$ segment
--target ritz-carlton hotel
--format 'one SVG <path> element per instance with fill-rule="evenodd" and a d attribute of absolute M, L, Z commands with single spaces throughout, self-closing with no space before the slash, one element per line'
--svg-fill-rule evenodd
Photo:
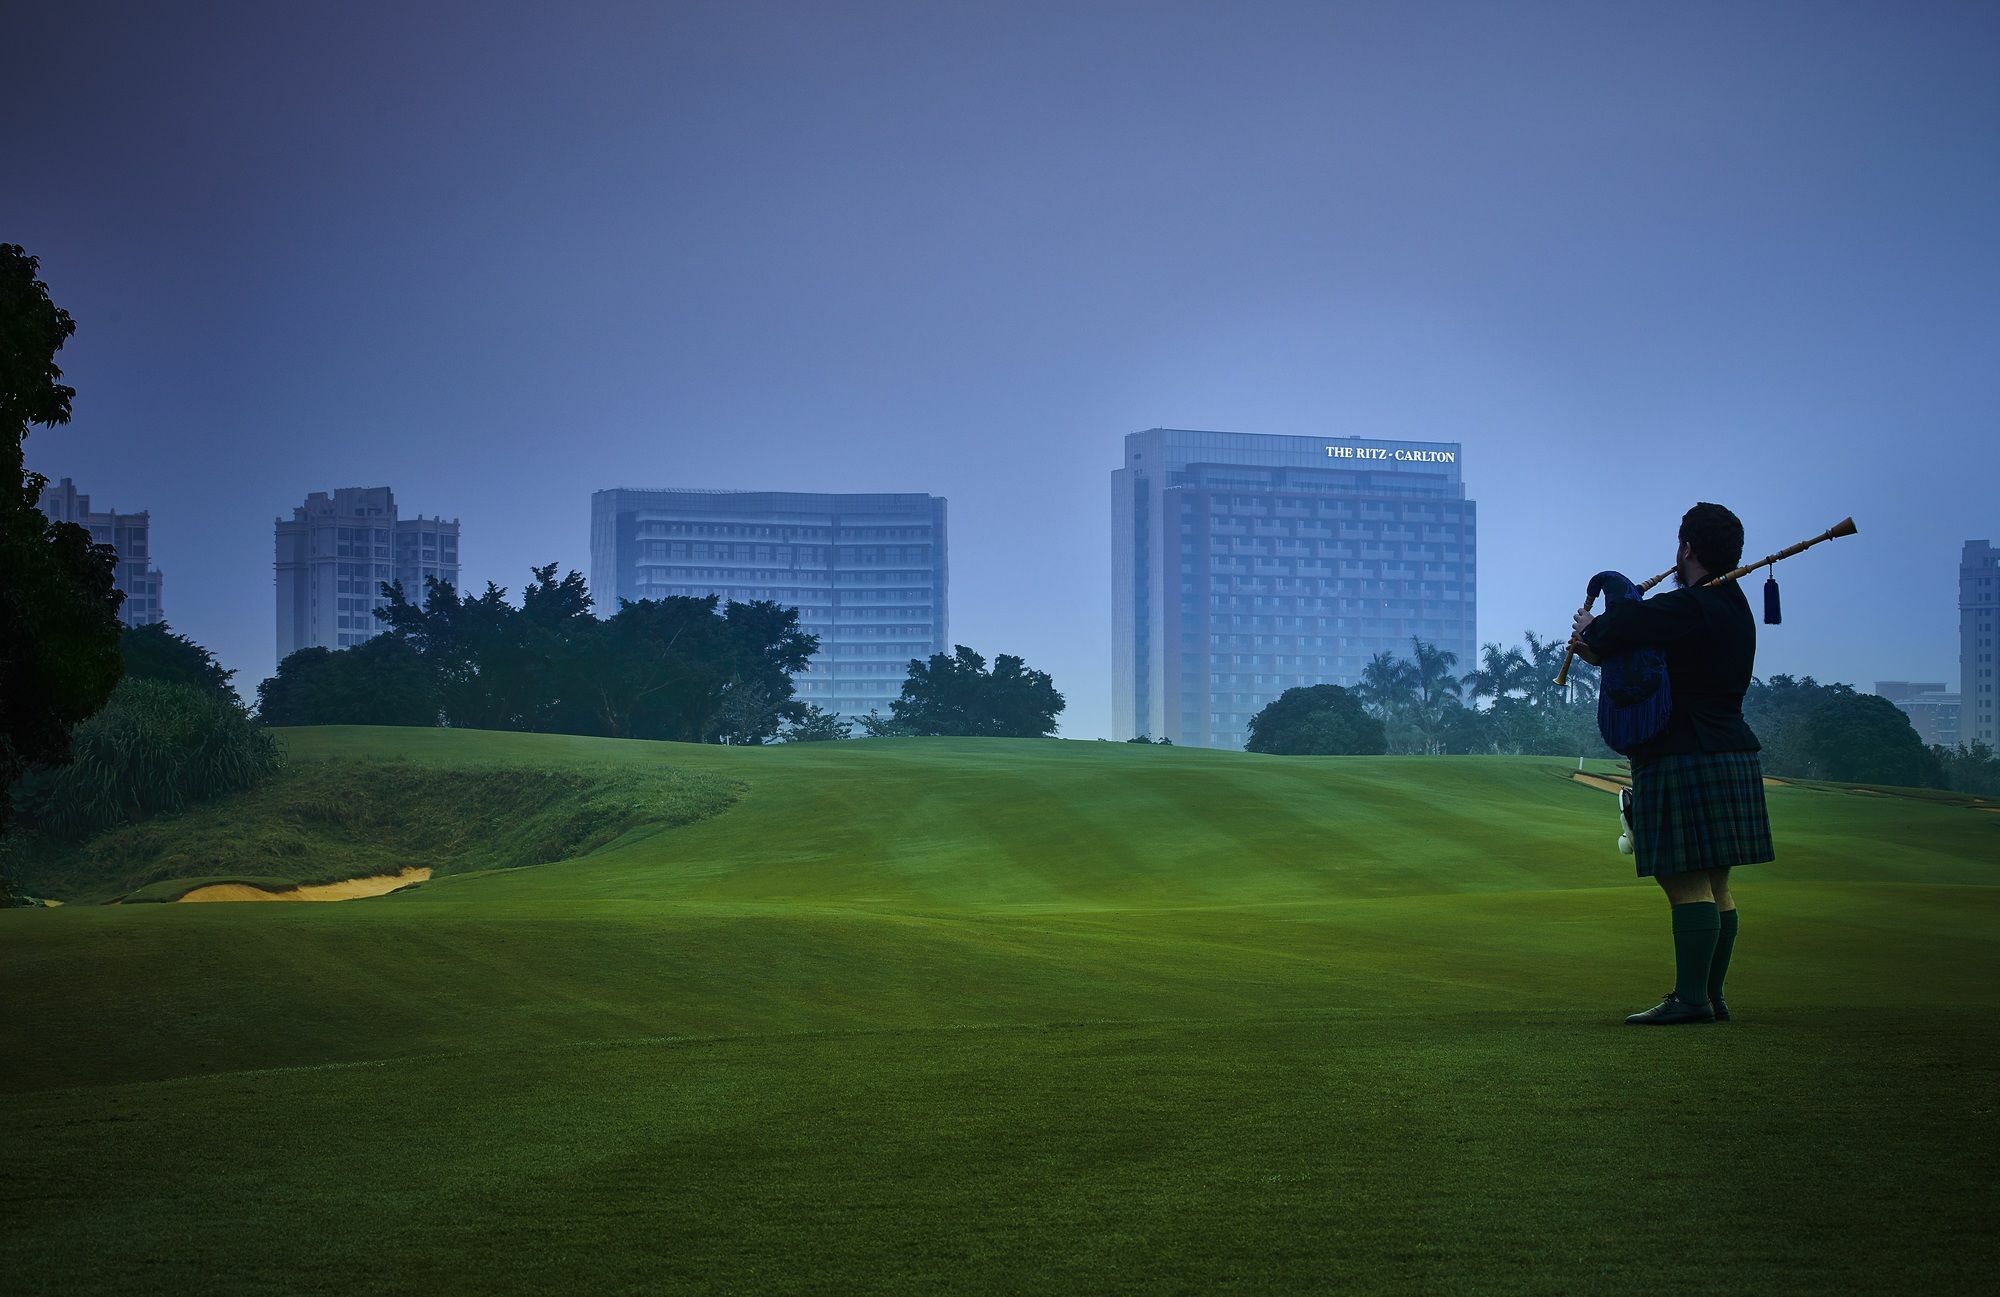
<path fill-rule="evenodd" d="M 1155 428 L 1126 436 L 1123 466 L 1113 472 L 1113 725 L 1116 738 L 1146 735 L 1204 747 L 1242 748 L 1250 718 L 1287 688 L 1320 684 L 1356 685 L 1371 655 L 1385 651 L 1407 659 L 1415 637 L 1457 654 L 1467 670 L 1475 652 L 1476 504 L 1465 496 L 1459 443 L 1316 438 Z"/>

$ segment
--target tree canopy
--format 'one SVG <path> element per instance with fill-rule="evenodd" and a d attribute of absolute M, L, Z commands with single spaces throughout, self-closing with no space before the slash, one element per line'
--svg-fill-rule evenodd
<path fill-rule="evenodd" d="M 1277 755 L 1382 755 L 1387 749 L 1384 721 L 1368 713 L 1358 692 L 1337 685 L 1327 684 L 1289 688 L 1250 719 L 1248 751 Z"/>
<path fill-rule="evenodd" d="M 582 575 L 551 564 L 532 569 L 518 607 L 493 583 L 474 596 L 431 579 L 418 604 L 397 584 L 383 585 L 387 605 L 376 614 L 388 630 L 357 648 L 332 652 L 313 648 L 290 655 L 259 689 L 260 713 L 270 724 L 370 723 L 534 731 L 695 742 L 760 743 L 772 741 L 787 722 L 810 719 L 795 698 L 793 679 L 817 649 L 817 638 L 798 629 L 798 611 L 765 601 L 721 605 L 715 596 L 622 602 L 610 618 L 597 618 Z"/>
<path fill-rule="evenodd" d="M 118 639 L 124 679 L 147 680 L 187 685 L 206 691 L 233 703 L 238 701 L 230 682 L 235 671 L 222 668 L 211 651 L 185 636 L 173 632 L 167 623 L 159 622 L 143 626 L 126 628 Z"/>
<path fill-rule="evenodd" d="M 395 637 L 380 636 L 354 648 L 338 651 L 315 647 L 294 651 L 279 664 L 276 675 L 258 684 L 258 718 L 270 726 L 353 724 L 396 726 L 436 726 L 443 712 L 433 673 L 409 643 Z"/>
<path fill-rule="evenodd" d="M 25 471 L 23 444 L 30 424 L 51 427 L 68 423 L 74 390 L 62 383 L 55 356 L 76 328 L 68 314 L 54 304 L 38 274 L 39 262 L 18 245 L 0 243 L 0 578 L 0 756 L 0 832 L 7 826 L 14 783 L 26 770 L 57 766 L 69 760 L 71 729 L 105 705 L 120 677 L 118 608 L 123 597 L 114 587 L 115 551 L 92 543 L 86 530 L 73 524 L 51 524 L 37 506 L 46 478 Z"/>
<path fill-rule="evenodd" d="M 911 659 L 900 696 L 891 703 L 891 716 L 863 718 L 862 726 L 870 735 L 1044 737 L 1052 734 L 1066 702 L 1047 673 L 1028 668 L 1021 657 L 1004 654 L 997 656 L 989 669 L 985 658 L 965 645 L 955 645 L 953 654 L 934 654 L 926 660 Z"/>
<path fill-rule="evenodd" d="M 1762 744 L 1762 765 L 1767 774 L 1799 778 L 1937 788 L 1946 787 L 1946 772 L 1938 751 L 1926 747 L 1905 714 L 1884 698 L 1859 692 L 1847 684 L 1822 685 L 1809 676 L 1801 679 L 1781 674 L 1764 681 L 1754 681 L 1744 699 L 1744 716 Z"/>

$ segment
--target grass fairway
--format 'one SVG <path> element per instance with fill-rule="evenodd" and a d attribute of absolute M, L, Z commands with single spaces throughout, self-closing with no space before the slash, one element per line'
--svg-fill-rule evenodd
<path fill-rule="evenodd" d="M 1770 790 L 1780 862 L 1741 871 L 1743 923 L 1727 1025 L 1651 1032 L 1619 1025 L 1671 983 L 1665 902 L 1614 853 L 1612 801 L 1543 759 L 1292 759 L 1078 742 L 884 741 L 757 751 L 454 731 L 296 731 L 294 756 L 363 782 L 387 766 L 417 787 L 513 789 L 586 779 L 599 805 L 575 858 L 534 865 L 491 829 L 454 831 L 456 872 L 387 898 L 325 905 L 83 906 L 0 913 L 1 1255 L 10 1292 L 824 1291 L 1985 1292 L 1999 1258 L 2000 814 L 1936 801 L 1796 786 Z M 286 878 L 343 866 L 393 872 L 430 838 L 395 820 L 373 853 L 350 833 L 305 838 Z M 211 846 L 238 832 L 269 843 L 254 806 L 239 801 L 155 826 L 217 876 Z M 522 813 L 547 826 L 562 810 L 528 798 Z"/>

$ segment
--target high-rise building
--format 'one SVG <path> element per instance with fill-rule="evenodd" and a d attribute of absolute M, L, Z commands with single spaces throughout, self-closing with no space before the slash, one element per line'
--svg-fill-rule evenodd
<path fill-rule="evenodd" d="M 1947 692 L 1943 682 L 1877 681 L 1874 690 L 1875 694 L 1892 703 L 1909 717 L 1912 727 L 1926 745 L 1957 746 L 1961 695 Z"/>
<path fill-rule="evenodd" d="M 1959 572 L 1960 654 L 1961 671 L 1960 736 L 1965 743 L 1982 742 L 2000 751 L 2000 694 L 1996 694 L 1996 664 L 2000 662 L 2000 552 L 1987 540 L 1965 541 Z"/>
<path fill-rule="evenodd" d="M 433 517 L 400 518 L 390 487 L 373 487 L 312 493 L 290 520 L 276 519 L 276 635 L 279 660 L 307 646 L 340 649 L 362 644 L 382 630 L 373 612 L 386 603 L 379 592 L 382 583 L 399 582 L 412 602 L 423 600 L 426 576 L 456 589 L 460 581 L 459 521 Z"/>
<path fill-rule="evenodd" d="M 71 479 L 65 476 L 54 487 L 44 487 L 39 506 L 52 521 L 74 523 L 87 529 L 93 542 L 110 546 L 117 551 L 114 585 L 126 595 L 118 615 L 125 626 L 135 627 L 163 621 L 163 575 L 151 566 L 149 510 L 135 513 L 92 512 L 88 495 L 80 493 Z"/>
<path fill-rule="evenodd" d="M 1460 672 L 1472 669 L 1476 632 L 1476 505 L 1465 496 L 1459 443 L 1317 438 L 1156 428 L 1125 437 L 1123 466 L 1113 472 L 1113 624 L 1114 736 L 1146 735 L 1209 747 L 1242 748 L 1251 717 L 1289 687 L 1323 684 L 1356 685 L 1370 657 L 1382 651 L 1410 658 L 1414 638 L 1456 653 Z"/>
<path fill-rule="evenodd" d="M 888 708 L 901 691 L 909 661 L 947 650 L 947 501 L 928 494 L 836 494 L 678 489 L 611 489 L 592 494 L 592 593 L 599 616 L 614 615 L 619 600 L 716 595 L 725 603 L 765 600 L 799 609 L 801 629 L 819 637 L 819 652 L 796 682 L 799 700 L 851 717 Z"/>

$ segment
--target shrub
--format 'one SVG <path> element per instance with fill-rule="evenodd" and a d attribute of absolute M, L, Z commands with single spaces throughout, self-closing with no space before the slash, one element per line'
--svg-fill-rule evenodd
<path fill-rule="evenodd" d="M 1279 755 L 1382 755 L 1387 747 L 1384 721 L 1367 713 L 1356 692 L 1334 684 L 1289 688 L 1250 720 L 1247 751 Z"/>
<path fill-rule="evenodd" d="M 235 704 L 195 686 L 147 680 L 121 681 L 105 708 L 75 727 L 71 736 L 73 759 L 69 765 L 29 776 L 20 787 L 20 807 L 24 826 L 61 838 L 79 839 L 110 826 L 177 812 L 220 795 L 254 786 L 274 773 L 281 761 L 275 740 Z"/>

